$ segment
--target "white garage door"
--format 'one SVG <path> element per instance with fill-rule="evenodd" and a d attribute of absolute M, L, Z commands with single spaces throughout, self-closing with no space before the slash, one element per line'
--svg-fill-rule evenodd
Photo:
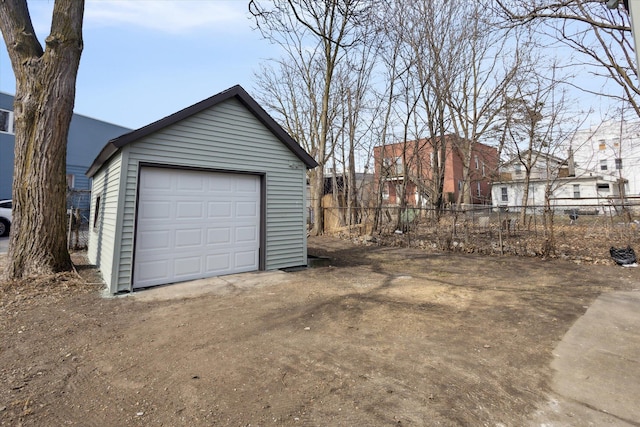
<path fill-rule="evenodd" d="M 134 288 L 144 287 L 227 274 L 259 270 L 260 215 L 260 180 L 259 176 L 225 173 L 218 173 L 161 168 L 143 167 L 141 171 L 138 205 L 134 275 Z"/>

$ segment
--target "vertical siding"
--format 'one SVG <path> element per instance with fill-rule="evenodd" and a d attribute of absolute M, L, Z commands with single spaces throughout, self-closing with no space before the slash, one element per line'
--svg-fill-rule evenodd
<path fill-rule="evenodd" d="M 265 174 L 266 184 L 266 249 L 266 269 L 270 270 L 293 266 L 306 265 L 306 230 L 304 202 L 306 168 L 302 162 L 236 99 L 233 98 L 128 145 L 123 150 L 124 156 L 128 159 L 126 169 L 126 185 L 122 208 L 123 212 L 117 285 L 118 291 L 130 289 L 132 280 L 133 250 L 138 171 L 141 162 L 158 164 Z"/>
<path fill-rule="evenodd" d="M 107 164 L 94 176 L 91 201 L 91 207 L 88 255 L 90 261 L 100 269 L 103 279 L 109 287 L 111 293 L 118 292 L 113 285 L 114 278 L 113 266 L 114 254 L 116 254 L 116 229 L 118 214 L 118 199 L 122 158 L 120 154 L 116 154 L 112 160 Z M 98 225 L 96 228 L 94 222 L 97 196 L 101 198 L 98 214 Z"/>

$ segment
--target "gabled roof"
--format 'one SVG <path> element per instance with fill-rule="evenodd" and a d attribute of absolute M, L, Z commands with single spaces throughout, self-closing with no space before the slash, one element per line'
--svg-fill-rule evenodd
<path fill-rule="evenodd" d="M 85 174 L 91 177 L 122 147 L 176 123 L 195 114 L 235 97 L 287 147 L 305 164 L 308 169 L 312 169 L 318 165 L 316 161 L 249 95 L 239 84 L 157 121 L 143 127 L 110 140 L 101 151 Z"/>
<path fill-rule="evenodd" d="M 568 160 L 540 151 L 536 150 L 525 150 L 519 156 L 516 154 L 512 155 L 509 159 L 502 164 L 503 167 L 514 164 L 520 162 L 520 157 L 523 157 L 530 151 L 534 154 L 532 154 L 536 159 L 540 159 L 553 162 L 560 164 L 566 163 Z"/>

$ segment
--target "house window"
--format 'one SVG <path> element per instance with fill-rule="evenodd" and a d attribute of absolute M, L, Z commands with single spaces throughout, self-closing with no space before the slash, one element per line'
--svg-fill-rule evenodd
<path fill-rule="evenodd" d="M 606 148 L 606 144 L 605 140 L 599 140 L 598 144 L 599 148 L 600 151 L 604 151 Z"/>
<path fill-rule="evenodd" d="M 480 182 L 477 182 L 477 196 L 480 197 L 482 196 L 481 187 L 481 186 Z"/>
<path fill-rule="evenodd" d="M 597 185 L 597 190 L 600 192 L 609 192 L 610 188 L 608 183 L 600 183 L 598 184 Z"/>
<path fill-rule="evenodd" d="M 0 109 L 0 132 L 14 134 L 13 114 L 11 111 Z"/>
<path fill-rule="evenodd" d="M 395 160 L 395 173 L 401 175 L 403 172 L 403 168 L 402 159 L 401 157 L 397 157 L 393 160 Z"/>
<path fill-rule="evenodd" d="M 616 170 L 621 170 L 623 168 L 622 165 L 622 159 L 620 158 L 616 158 L 615 161 L 615 166 Z"/>
<path fill-rule="evenodd" d="M 397 174 L 402 174 L 403 170 L 402 159 L 401 157 L 394 157 L 390 158 L 384 158 L 384 166 L 386 170 L 390 173 Z"/>
<path fill-rule="evenodd" d="M 522 173 L 522 165 L 520 163 L 516 163 L 514 166 L 516 176 Z"/>
<path fill-rule="evenodd" d="M 463 187 L 463 182 L 464 181 L 460 180 L 458 182 L 458 190 L 461 191 L 462 191 Z"/>
<path fill-rule="evenodd" d="M 479 168 L 479 160 L 477 156 L 475 156 L 475 169 L 478 170 Z"/>
<path fill-rule="evenodd" d="M 66 177 L 67 183 L 67 187 L 68 189 L 72 189 L 75 188 L 75 176 L 72 174 L 67 174 Z"/>
<path fill-rule="evenodd" d="M 600 160 L 600 170 L 604 171 L 608 170 L 607 160 L 605 158 L 604 160 Z"/>
<path fill-rule="evenodd" d="M 508 188 L 506 187 L 501 187 L 501 201 L 504 202 L 508 202 Z"/>
<path fill-rule="evenodd" d="M 578 184 L 574 184 L 573 187 L 573 198 L 580 198 L 580 185 Z"/>
<path fill-rule="evenodd" d="M 94 212 L 93 223 L 93 229 L 97 229 L 99 225 L 100 214 L 100 210 L 101 206 L 100 207 L 101 197 L 97 195 L 96 199 Z"/>
<path fill-rule="evenodd" d="M 483 177 L 486 176 L 485 164 L 483 161 L 482 166 L 482 175 Z"/>
<path fill-rule="evenodd" d="M 389 190 L 388 185 L 386 182 L 382 187 L 382 196 L 383 200 L 388 200 L 389 198 Z"/>

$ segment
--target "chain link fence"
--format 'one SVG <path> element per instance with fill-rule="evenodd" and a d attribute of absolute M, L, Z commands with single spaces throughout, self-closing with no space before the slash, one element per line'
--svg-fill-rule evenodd
<path fill-rule="evenodd" d="M 541 205 L 500 207 L 476 205 L 437 211 L 433 209 L 411 207 L 403 209 L 396 206 L 350 209 L 342 207 L 323 207 L 324 233 L 335 234 L 369 244 L 394 245 L 430 248 L 439 250 L 489 254 L 507 254 L 531 256 L 549 256 L 587 261 L 608 258 L 610 246 L 640 246 L 640 200 L 632 200 L 623 205 L 616 203 L 590 203 L 581 199 L 580 204 L 556 206 L 548 209 Z M 313 228 L 313 216 L 310 211 L 309 229 Z"/>
<path fill-rule="evenodd" d="M 91 194 L 90 190 L 69 190 L 67 193 L 67 245 L 70 250 L 84 250 L 88 247 L 89 235 L 89 226 L 90 210 Z"/>

